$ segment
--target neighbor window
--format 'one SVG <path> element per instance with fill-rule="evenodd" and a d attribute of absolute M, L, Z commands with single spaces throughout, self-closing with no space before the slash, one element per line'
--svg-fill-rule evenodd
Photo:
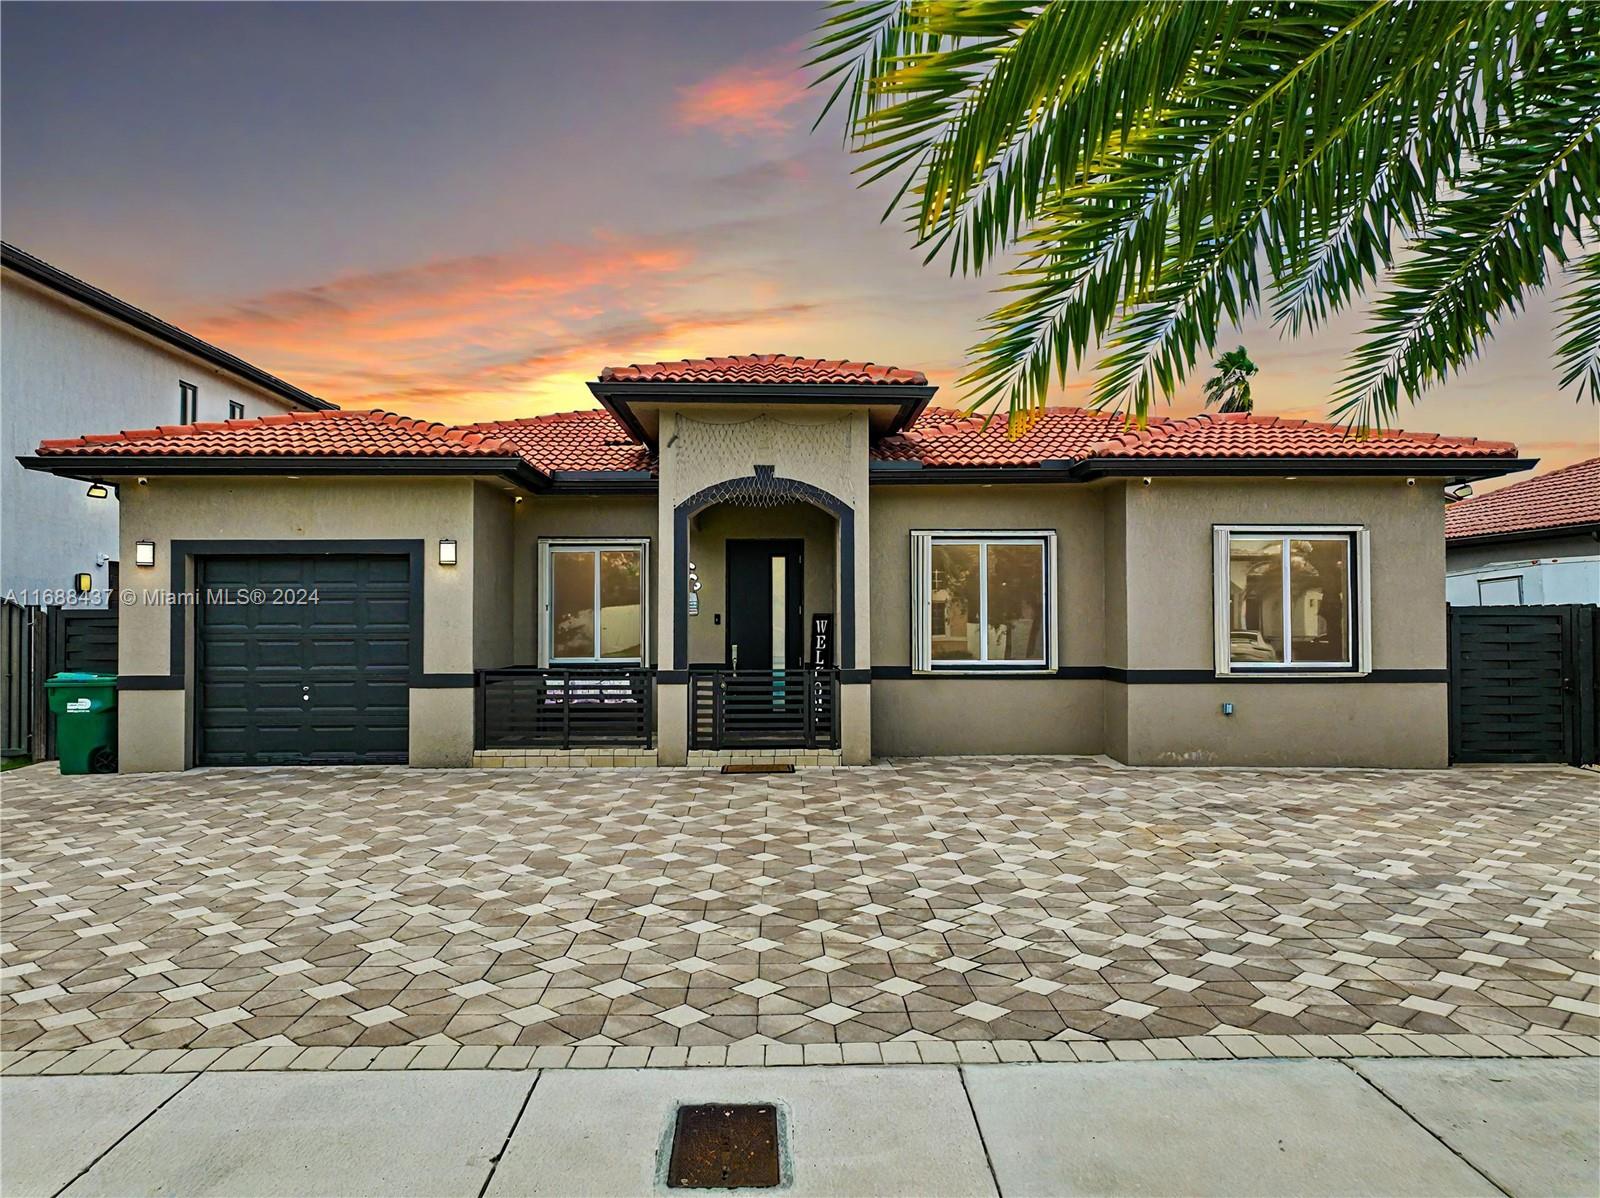
<path fill-rule="evenodd" d="M 968 532 L 913 532 L 912 611 L 914 668 L 926 671 L 1050 669 L 1054 662 L 1054 533 Z"/>
<path fill-rule="evenodd" d="M 1279 670 L 1350 671 L 1364 668 L 1363 644 L 1367 627 L 1364 529 L 1311 526 L 1290 528 L 1233 527 L 1216 529 L 1217 670 L 1224 673 Z"/>
<path fill-rule="evenodd" d="M 245 414 L 245 407 L 241 402 L 235 401 L 229 401 L 228 410 L 229 419 L 235 420 L 244 418 Z"/>
<path fill-rule="evenodd" d="M 648 590 L 647 542 L 638 540 L 614 541 L 568 541 L 542 540 L 540 573 L 543 619 L 541 634 L 541 664 L 596 662 L 642 663 Z"/>
<path fill-rule="evenodd" d="M 188 424 L 196 422 L 198 418 L 198 389 L 196 384 L 180 381 L 179 385 L 180 399 L 180 409 L 179 424 Z"/>

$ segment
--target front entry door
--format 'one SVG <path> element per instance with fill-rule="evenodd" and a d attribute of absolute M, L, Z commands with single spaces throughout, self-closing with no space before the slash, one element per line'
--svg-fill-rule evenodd
<path fill-rule="evenodd" d="M 731 539 L 726 542 L 726 624 L 725 665 L 743 670 L 768 670 L 800 667 L 803 659 L 803 540 L 743 540 Z"/>

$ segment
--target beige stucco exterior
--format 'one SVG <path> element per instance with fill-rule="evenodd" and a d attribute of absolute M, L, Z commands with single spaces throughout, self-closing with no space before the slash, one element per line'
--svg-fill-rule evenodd
<path fill-rule="evenodd" d="M 411 763 L 420 767 L 468 764 L 474 749 L 474 670 L 538 663 L 544 624 L 538 560 L 540 538 L 638 538 L 650 544 L 648 665 L 658 667 L 656 751 L 664 766 L 688 760 L 687 668 L 723 660 L 726 624 L 723 554 L 730 537 L 796 537 L 805 541 L 805 610 L 853 620 L 855 653 L 848 660 L 839 634 L 841 758 L 848 764 L 880 756 L 1001 753 L 1107 754 L 1132 764 L 1441 766 L 1447 762 L 1442 501 L 1439 485 L 1395 479 L 1128 479 L 1086 483 L 868 486 L 866 416 L 849 410 L 789 408 L 775 415 L 687 405 L 660 413 L 660 494 L 562 496 L 521 491 L 496 478 L 430 477 L 153 479 L 123 486 L 122 561 L 132 562 L 137 539 L 156 542 L 156 568 L 126 571 L 125 584 L 140 592 L 162 590 L 172 574 L 172 541 L 253 541 L 284 553 L 307 541 L 420 541 L 423 578 L 422 676 L 411 692 Z M 1316 679 L 1219 677 L 1214 669 L 1213 526 L 1234 524 L 1331 525 L 1363 528 L 1370 554 L 1371 652 L 1362 676 Z M 916 674 L 911 651 L 911 533 L 916 530 L 1054 532 L 1056 667 L 1004 675 Z M 131 687 L 121 695 L 121 754 L 126 770 L 179 769 L 193 763 L 193 678 L 181 688 Z M 168 607 L 141 601 L 122 610 L 121 671 L 137 679 L 171 675 Z M 810 488 L 827 506 L 791 501 L 758 508 L 704 493 L 760 467 Z M 698 616 L 675 611 L 677 513 L 681 506 L 701 588 Z M 842 528 L 853 526 L 854 603 L 845 612 Z M 440 566 L 436 543 L 447 536 L 459 542 L 459 564 Z M 674 640 L 680 618 L 686 631 L 681 654 Z"/>

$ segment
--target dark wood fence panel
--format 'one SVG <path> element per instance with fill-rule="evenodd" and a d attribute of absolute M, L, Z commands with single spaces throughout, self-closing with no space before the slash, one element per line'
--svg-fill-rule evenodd
<path fill-rule="evenodd" d="M 1449 607 L 1450 697 L 1450 742 L 1452 762 L 1520 763 L 1557 762 L 1578 765 L 1595 763 L 1600 757 L 1600 668 L 1597 658 L 1600 639 L 1600 609 L 1593 605 Z"/>

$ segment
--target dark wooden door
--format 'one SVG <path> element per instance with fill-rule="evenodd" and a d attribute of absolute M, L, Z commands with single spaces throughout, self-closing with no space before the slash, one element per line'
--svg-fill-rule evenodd
<path fill-rule="evenodd" d="M 200 606 L 196 639 L 198 761 L 203 764 L 227 765 L 405 763 L 408 754 L 411 629 L 409 561 L 402 556 L 206 557 L 199 564 L 198 579 L 205 602 Z"/>
<path fill-rule="evenodd" d="M 726 609 L 725 665 L 735 666 L 735 645 L 740 670 L 771 670 L 774 666 L 774 605 L 775 578 L 782 577 L 783 665 L 793 668 L 801 665 L 803 654 L 803 541 L 790 539 L 730 540 L 726 542 Z"/>
<path fill-rule="evenodd" d="M 1451 761 L 1592 764 L 1600 760 L 1600 608 L 1594 605 L 1516 606 L 1449 607 L 1450 697 L 1450 747 Z"/>

